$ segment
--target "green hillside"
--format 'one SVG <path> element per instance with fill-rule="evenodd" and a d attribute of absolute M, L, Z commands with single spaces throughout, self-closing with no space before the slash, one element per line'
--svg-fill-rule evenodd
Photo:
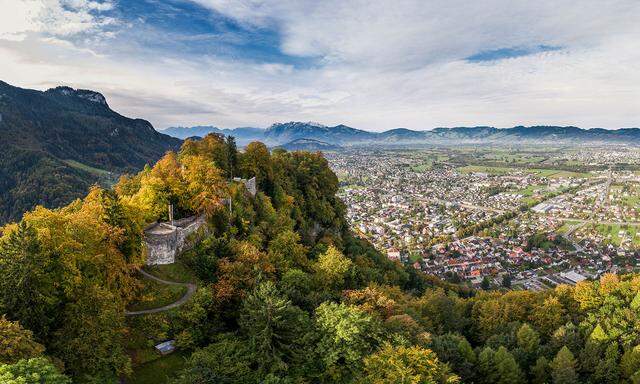
<path fill-rule="evenodd" d="M 0 154 L 0 223 L 18 219 L 23 212 L 39 205 L 50 207 L 60 206 L 85 195 L 92 184 L 110 185 L 119 173 L 136 171 L 158 159 L 168 150 L 178 148 L 180 141 L 157 132 L 144 120 L 126 118 L 111 110 L 103 96 L 96 92 L 60 87 L 43 92 L 18 88 L 0 81 L 0 142 L 4 145 Z"/>

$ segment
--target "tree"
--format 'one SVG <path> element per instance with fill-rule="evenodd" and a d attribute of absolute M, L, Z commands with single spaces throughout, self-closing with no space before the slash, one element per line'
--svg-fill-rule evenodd
<path fill-rule="evenodd" d="M 539 346 L 540 339 L 536 331 L 527 324 L 525 322 L 520 328 L 517 333 L 517 343 L 519 347 L 523 349 L 526 353 L 531 354 L 536 352 Z"/>
<path fill-rule="evenodd" d="M 124 349 L 124 308 L 112 293 L 101 287 L 87 284 L 82 289 L 82 293 L 76 302 L 68 304 L 65 309 L 63 326 L 55 334 L 55 339 L 52 343 L 51 348 L 54 353 L 65 361 L 67 369 L 75 376 L 115 377 L 121 374 L 127 374 L 131 372 L 130 360 Z"/>
<path fill-rule="evenodd" d="M 200 287 L 192 297 L 188 304 L 184 305 L 179 314 L 179 323 L 178 321 L 176 342 L 179 347 L 186 349 L 191 349 L 206 345 L 211 342 L 213 336 L 222 329 L 222 323 L 220 314 L 221 310 L 210 287 Z"/>
<path fill-rule="evenodd" d="M 615 341 L 624 346 L 637 345 L 639 339 L 637 331 L 640 327 L 640 312 L 632 307 L 638 305 L 635 300 L 640 289 L 640 276 L 619 276 L 615 274 L 603 274 L 599 281 L 593 282 L 584 281 L 574 286 L 574 297 L 583 311 L 588 312 L 589 316 L 585 317 L 581 324 L 582 328 L 593 328 L 592 338 L 602 342 Z"/>
<path fill-rule="evenodd" d="M 459 379 L 454 375 L 450 373 L 446 365 L 440 363 L 437 357 L 432 351 L 416 346 L 409 347 L 401 346 L 395 347 L 387 343 L 377 352 L 369 356 L 364 359 L 364 368 L 362 377 L 357 381 L 362 383 L 395 384 L 423 384 L 446 383 L 458 383 Z"/>
<path fill-rule="evenodd" d="M 452 292 L 448 293 L 442 288 L 426 290 L 422 296 L 414 302 L 413 306 L 417 312 L 421 315 L 420 320 L 423 321 L 428 331 L 439 334 L 449 332 L 460 333 L 464 330 L 468 323 L 466 316 L 466 307 L 465 302 Z"/>
<path fill-rule="evenodd" d="M 233 177 L 237 174 L 238 162 L 238 154 L 236 142 L 234 137 L 230 135 L 226 137 L 226 142 L 225 142 L 228 159 L 229 173 L 229 177 Z"/>
<path fill-rule="evenodd" d="M 358 306 L 362 309 L 371 314 L 378 316 L 382 319 L 385 319 L 393 315 L 396 308 L 396 302 L 392 299 L 389 298 L 381 288 L 374 285 L 372 285 L 360 290 L 347 290 L 343 292 L 344 302 Z"/>
<path fill-rule="evenodd" d="M 317 345 L 317 351 L 324 367 L 325 375 L 336 381 L 344 380 L 360 370 L 363 357 L 373 352 L 380 342 L 381 336 L 381 327 L 378 321 L 362 310 L 354 306 L 325 302 L 316 308 L 315 315 L 315 321 L 319 339 Z"/>
<path fill-rule="evenodd" d="M 0 240 L 0 312 L 4 312 L 11 318 L 19 321 L 22 325 L 31 330 L 40 338 L 45 338 L 59 315 L 55 313 L 55 309 L 59 302 L 59 293 L 52 272 L 58 270 L 56 254 L 52 257 L 47 256 L 34 228 L 24 220 L 18 225 L 8 229 Z"/>
<path fill-rule="evenodd" d="M 268 245 L 268 255 L 271 262 L 282 273 L 292 267 L 301 269 L 308 268 L 308 260 L 306 255 L 307 251 L 305 247 L 299 243 L 300 239 L 299 235 L 291 230 L 286 230 L 278 234 Z"/>
<path fill-rule="evenodd" d="M 32 332 L 22 328 L 18 322 L 10 322 L 4 315 L 0 317 L 0 363 L 9 364 L 15 363 L 19 360 L 32 358 L 40 356 L 44 351 L 44 346 L 34 341 Z"/>
<path fill-rule="evenodd" d="M 6 364 L 0 364 L 0 382 L 4 384 L 71 384 L 71 380 L 67 377 L 59 373 L 58 371 L 47 359 L 40 357 L 41 358 L 24 359 L 20 360 L 14 364 L 10 365 Z"/>
<path fill-rule="evenodd" d="M 219 336 L 217 341 L 202 349 L 198 350 L 191 355 L 187 362 L 186 368 L 179 374 L 176 384 L 212 383 L 229 384 L 239 384 L 256 382 L 260 382 L 257 374 L 252 366 L 252 351 L 248 343 L 244 341 L 232 334 L 224 334 Z"/>
<path fill-rule="evenodd" d="M 497 384 L 515 384 L 523 382 L 523 374 L 511 353 L 504 347 L 500 347 L 494 356 L 494 364 L 497 375 Z"/>
<path fill-rule="evenodd" d="M 261 284 L 244 301 L 239 318 L 240 330 L 247 338 L 260 373 L 268 373 L 286 372 L 290 363 L 302 354 L 303 338 L 309 326 L 309 320 L 307 314 L 294 305 L 280 293 L 272 282 L 268 281 Z"/>
<path fill-rule="evenodd" d="M 598 383 L 609 384 L 618 383 L 620 374 L 618 363 L 619 355 L 619 348 L 616 342 L 612 342 L 607 347 L 604 356 L 604 358 L 599 361 L 592 377 L 594 381 Z"/>
<path fill-rule="evenodd" d="M 509 274 L 505 274 L 502 278 L 502 286 L 506 288 L 511 288 L 512 279 L 510 275 Z"/>
<path fill-rule="evenodd" d="M 561 326 L 566 323 L 566 311 L 556 296 L 549 296 L 540 304 L 535 306 L 529 318 L 531 322 L 539 331 L 543 337 L 549 337 L 557 329 Z"/>
<path fill-rule="evenodd" d="M 315 265 L 317 276 L 321 284 L 328 288 L 337 288 L 343 285 L 346 275 L 352 266 L 352 261 L 344 256 L 340 251 L 333 246 L 330 246 L 326 252 L 320 255 L 316 264 Z"/>
<path fill-rule="evenodd" d="M 487 276 L 484 276 L 481 283 L 481 288 L 486 291 L 490 289 L 490 282 Z"/>
<path fill-rule="evenodd" d="M 623 355 L 620 364 L 621 376 L 629 382 L 635 384 L 640 384 L 640 345 L 632 348 L 627 349 Z"/>
<path fill-rule="evenodd" d="M 575 370 L 576 366 L 576 361 L 570 350 L 565 345 L 557 354 L 556 356 L 550 364 L 552 371 L 551 375 L 553 379 L 553 384 L 578 384 L 578 378 Z"/>
<path fill-rule="evenodd" d="M 205 214 L 212 216 L 216 211 L 222 208 L 221 199 L 227 195 L 227 189 L 226 184 L 221 174 L 220 169 L 216 167 L 214 163 L 201 156 L 187 156 L 182 161 L 183 171 L 187 184 L 187 194 L 190 198 L 189 204 L 192 211 Z"/>
<path fill-rule="evenodd" d="M 473 381 L 474 372 L 474 368 L 476 361 L 476 356 L 471 346 L 464 336 L 452 334 L 444 334 L 446 335 L 434 336 L 430 344 L 430 347 L 440 360 L 450 365 L 454 371 L 460 375 L 462 381 L 467 382 Z"/>
<path fill-rule="evenodd" d="M 279 283 L 280 290 L 296 305 L 307 310 L 311 310 L 315 307 L 314 302 L 315 302 L 314 298 L 317 293 L 315 282 L 311 275 L 299 269 L 290 269 L 284 273 Z"/>
<path fill-rule="evenodd" d="M 549 373 L 549 362 L 544 356 L 540 356 L 537 360 L 535 365 L 531 369 L 532 384 L 545 384 L 550 382 L 551 377 Z"/>
<path fill-rule="evenodd" d="M 488 384 L 492 384 L 496 382 L 498 378 L 497 373 L 494 366 L 495 351 L 489 347 L 485 347 L 478 355 L 478 367 L 480 382 Z"/>
<path fill-rule="evenodd" d="M 252 142 L 246 146 L 245 151 L 241 156 L 239 160 L 240 168 L 243 177 L 247 178 L 256 177 L 256 182 L 259 189 L 270 194 L 273 189 L 273 173 L 271 157 L 268 148 L 263 143 L 257 142 Z"/>
<path fill-rule="evenodd" d="M 567 346 L 568 349 L 578 351 L 583 345 L 583 339 L 578 328 L 572 323 L 570 322 L 560 327 L 553 332 L 549 345 L 552 347 L 553 351 L 559 351 L 563 346 Z M 579 360 L 583 360 L 582 358 Z"/>

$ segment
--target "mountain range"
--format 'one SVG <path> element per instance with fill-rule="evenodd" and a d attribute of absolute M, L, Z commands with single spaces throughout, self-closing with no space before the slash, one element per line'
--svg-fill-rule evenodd
<path fill-rule="evenodd" d="M 542 126 L 499 128 L 484 126 L 468 127 L 438 128 L 422 131 L 398 128 L 380 132 L 374 132 L 353 128 L 345 125 L 327 126 L 315 123 L 289 122 L 287 123 L 276 123 L 265 129 L 255 128 L 220 129 L 212 127 L 170 128 L 162 132 L 178 137 L 198 136 L 211 132 L 234 136 L 239 144 L 243 145 L 251 141 L 258 140 L 272 146 L 284 146 L 296 140 L 303 139 L 317 140 L 332 145 L 342 146 L 379 145 L 385 146 L 433 144 L 446 145 L 471 144 L 559 144 L 566 145 L 589 144 L 607 144 L 614 143 L 640 145 L 640 128 L 624 128 L 611 130 L 599 128 L 586 129 L 570 126 Z"/>
<path fill-rule="evenodd" d="M 212 126 L 195 126 L 191 127 L 172 127 L 159 131 L 162 133 L 182 140 L 193 137 L 203 137 L 210 133 L 214 133 L 229 136 L 234 136 L 240 145 L 245 145 L 252 141 L 260 140 L 263 139 L 265 130 L 260 128 L 242 127 L 231 129 L 223 129 Z"/>
<path fill-rule="evenodd" d="M 290 151 L 333 151 L 337 150 L 341 148 L 340 146 L 332 144 L 318 140 L 312 139 L 303 138 L 299 139 L 296 139 L 277 147 Z"/>
<path fill-rule="evenodd" d="M 2 146 L 0 153 L 0 223 L 19 218 L 23 212 L 38 204 L 50 207 L 60 206 L 85 195 L 89 187 L 95 183 L 109 184 L 121 173 L 135 171 L 157 160 L 168 150 L 178 148 L 182 140 L 157 132 L 148 121 L 124 117 L 111 109 L 103 95 L 98 92 L 61 87 L 41 91 L 19 88 L 0 81 L 0 142 Z"/>

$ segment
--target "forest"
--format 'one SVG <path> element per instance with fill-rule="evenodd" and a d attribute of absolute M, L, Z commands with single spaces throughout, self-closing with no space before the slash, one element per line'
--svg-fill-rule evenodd
<path fill-rule="evenodd" d="M 130 343 L 138 333 L 162 334 L 162 339 L 173 339 L 185 362 L 166 382 L 174 384 L 209 383 L 451 383 L 508 384 L 640 383 L 640 276 L 604 274 L 600 279 L 540 292 L 501 290 L 485 291 L 445 282 L 388 259 L 350 231 L 345 220 L 345 207 L 336 196 L 339 181 L 320 153 L 271 151 L 259 141 L 249 144 L 244 151 L 237 150 L 233 139 L 210 134 L 200 141 L 187 140 L 178 152 L 168 152 L 162 159 L 135 175 L 123 176 L 113 189 L 92 188 L 87 196 L 55 210 L 38 207 L 0 230 L 0 383 L 15 384 L 124 383 L 135 375 L 137 357 Z M 125 309 L 142 296 L 140 269 L 144 267 L 143 229 L 150 223 L 169 219 L 167 205 L 173 205 L 176 216 L 206 215 L 207 223 L 196 246 L 179 256 L 179 261 L 195 277 L 198 289 L 187 305 L 151 318 L 126 318 Z M 254 198 L 233 177 L 256 178 L 258 192 Z"/>

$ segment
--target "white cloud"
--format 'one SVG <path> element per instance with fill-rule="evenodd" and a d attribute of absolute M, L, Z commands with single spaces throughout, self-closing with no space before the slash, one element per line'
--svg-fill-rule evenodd
<path fill-rule="evenodd" d="M 13 15 L 20 15 L 8 26 L 0 16 L 0 72 L 4 80 L 21 86 L 41 88 L 62 84 L 99 90 L 107 96 L 110 105 L 120 112 L 152 121 L 156 126 L 210 124 L 225 126 L 267 125 L 275 121 L 290 120 L 319 121 L 329 124 L 344 123 L 369 130 L 402 127 L 425 129 L 438 126 L 544 124 L 615 127 L 640 125 L 640 71 L 636 70 L 640 57 L 639 1 L 582 1 L 579 6 L 566 0 L 528 2 L 488 0 L 476 1 L 325 1 L 196 0 L 249 27 L 274 27 L 282 33 L 281 49 L 289 55 L 318 57 L 319 65 L 304 69 L 277 63 L 249 63 L 221 57 L 191 55 L 182 59 L 164 52 L 142 56 L 134 48 L 118 47 L 125 55 L 103 51 L 104 45 L 92 43 L 94 35 L 104 36 L 112 32 L 104 30 L 105 25 L 117 22 L 100 16 L 100 11 L 109 10 L 114 4 L 83 0 L 68 0 L 64 3 L 51 0 L 26 0 L 18 7 L 10 0 Z M 463 58 L 484 50 L 542 44 L 564 47 L 560 50 L 486 63 L 469 63 Z M 80 47 L 68 37 L 77 34 L 88 35 Z"/>
<path fill-rule="evenodd" d="M 3 11 L 0 15 L 0 39 L 23 40 L 28 33 L 40 33 L 48 35 L 67 37 L 82 32 L 94 31 L 99 27 L 114 23 L 113 19 L 97 16 L 95 12 L 107 11 L 113 9 L 113 4 L 109 1 L 101 2 L 85 0 L 0 0 L 0 7 Z"/>
<path fill-rule="evenodd" d="M 325 0 L 320 2 L 313 0 L 286 0 L 275 2 L 268 0 L 195 0 L 201 4 L 247 24 L 258 25 L 274 24 L 279 26 L 283 34 L 283 49 L 290 54 L 324 56 L 333 61 L 346 62 L 361 66 L 419 66 L 425 63 L 469 56 L 481 50 L 533 44 L 560 45 L 593 45 L 606 38 L 633 30 L 638 31 L 637 21 L 640 16 L 640 3 L 630 0 L 617 0 L 604 2 L 597 0 L 581 0 L 579 5 L 573 0 L 508 1 L 502 0 L 469 1 L 465 0 L 400 0 L 391 2 L 384 0 Z"/>
<path fill-rule="evenodd" d="M 30 1 L 0 0 L 0 9 L 3 10 L 0 14 L 0 39 L 22 40 L 27 32 L 38 30 L 40 28 L 37 21 L 38 16 L 42 11 L 45 5 L 41 2 L 36 0 Z"/>

